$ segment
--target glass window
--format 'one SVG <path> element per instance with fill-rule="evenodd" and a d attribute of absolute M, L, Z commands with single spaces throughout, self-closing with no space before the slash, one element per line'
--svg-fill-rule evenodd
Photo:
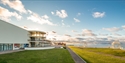
<path fill-rule="evenodd" d="M 0 51 L 2 51 L 13 50 L 13 44 L 0 44 Z"/>
<path fill-rule="evenodd" d="M 2 44 L 0 44 L 0 51 L 2 51 Z"/>
<path fill-rule="evenodd" d="M 13 44 L 9 44 L 9 50 L 13 50 Z"/>

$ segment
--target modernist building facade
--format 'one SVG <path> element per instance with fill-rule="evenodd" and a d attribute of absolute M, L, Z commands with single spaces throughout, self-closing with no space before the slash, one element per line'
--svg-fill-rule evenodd
<path fill-rule="evenodd" d="M 19 27 L 9 23 L 2 20 L 0 20 L 0 51 L 14 50 L 15 49 L 18 47 L 20 48 L 24 46 L 23 44 L 28 44 L 28 41 L 27 40 L 29 39 L 27 30 L 23 29 Z M 16 46 L 16 44 L 20 45 L 21 46 Z"/>
<path fill-rule="evenodd" d="M 21 48 L 24 48 L 25 46 L 30 47 L 44 47 L 51 46 L 51 41 L 47 40 L 46 39 L 46 33 L 41 31 L 32 30 L 31 32 L 31 30 L 29 31 L 14 25 L 9 23 L 2 20 L 0 20 L 0 53 L 2 51 L 13 50 Z"/>
<path fill-rule="evenodd" d="M 51 45 L 51 41 L 47 40 L 46 37 L 46 33 L 41 31 L 31 30 L 33 31 L 29 31 L 29 41 L 28 39 L 29 43 L 29 47 L 46 47 Z"/>

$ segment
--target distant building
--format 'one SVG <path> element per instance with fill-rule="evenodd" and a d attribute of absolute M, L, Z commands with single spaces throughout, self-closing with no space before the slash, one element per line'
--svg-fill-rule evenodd
<path fill-rule="evenodd" d="M 23 29 L 19 27 L 9 23 L 2 20 L 0 20 L 0 51 L 4 51 L 17 49 L 25 46 L 24 45 L 24 44 L 28 44 L 28 41 L 27 41 L 29 37 L 28 38 L 28 34 L 27 30 Z"/>

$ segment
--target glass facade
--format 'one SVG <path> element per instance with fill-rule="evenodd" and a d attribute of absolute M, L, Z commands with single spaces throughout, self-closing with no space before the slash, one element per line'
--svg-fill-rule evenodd
<path fill-rule="evenodd" d="M 9 50 L 13 50 L 13 44 L 0 44 L 0 52 Z"/>

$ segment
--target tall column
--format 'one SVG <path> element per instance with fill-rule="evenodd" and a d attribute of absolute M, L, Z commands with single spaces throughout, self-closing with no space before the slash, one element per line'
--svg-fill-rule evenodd
<path fill-rule="evenodd" d="M 13 45 L 13 51 L 15 47 L 14 46 L 14 42 Z"/>

